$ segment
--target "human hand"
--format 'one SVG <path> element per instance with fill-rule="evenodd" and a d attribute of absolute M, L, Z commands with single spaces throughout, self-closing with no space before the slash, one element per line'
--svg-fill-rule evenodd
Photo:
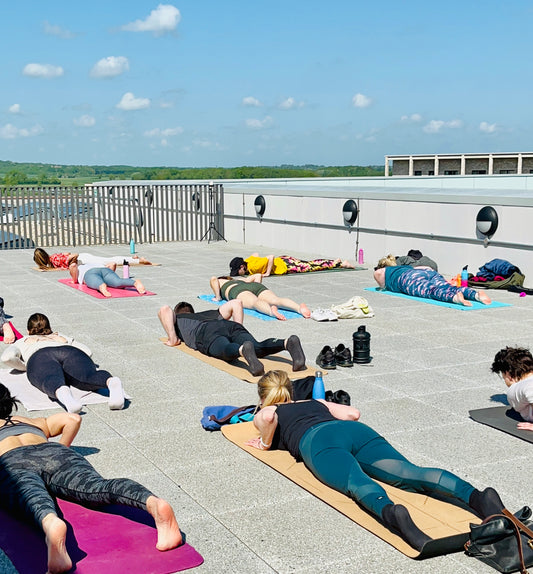
<path fill-rule="evenodd" d="M 533 423 L 525 422 L 521 422 L 517 424 L 517 428 L 520 430 L 524 430 L 533 431 Z"/>
<path fill-rule="evenodd" d="M 3 326 L 3 340 L 4 344 L 11 344 L 15 342 L 15 335 L 9 323 L 5 323 Z"/>

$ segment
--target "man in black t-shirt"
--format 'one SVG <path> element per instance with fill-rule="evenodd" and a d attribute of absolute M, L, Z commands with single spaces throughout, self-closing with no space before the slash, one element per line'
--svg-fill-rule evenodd
<path fill-rule="evenodd" d="M 305 356 L 299 339 L 296 335 L 292 335 L 286 339 L 269 338 L 259 342 L 250 334 L 242 324 L 243 318 L 243 309 L 241 300 L 233 300 L 227 302 L 218 309 L 195 313 L 191 303 L 181 302 L 176 305 L 173 311 L 168 305 L 163 307 L 158 311 L 158 316 L 168 336 L 166 345 L 171 346 L 179 345 L 182 341 L 189 347 L 197 350 L 206 355 L 230 362 L 241 356 L 246 360 L 253 375 L 258 376 L 264 374 L 264 367 L 258 358 L 277 353 L 285 349 L 289 352 L 293 361 L 293 371 L 305 370 Z"/>

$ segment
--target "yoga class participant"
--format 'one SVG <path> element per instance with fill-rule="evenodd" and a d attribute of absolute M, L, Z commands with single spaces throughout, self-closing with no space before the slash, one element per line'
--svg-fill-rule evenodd
<path fill-rule="evenodd" d="M 17 408 L 17 400 L 12 397 L 6 387 L 0 383 L 0 505 L 10 513 L 15 514 L 35 525 L 43 532 L 48 550 L 48 574 L 57 574 L 69 571 L 72 567 L 72 561 L 66 549 L 67 524 L 57 515 L 55 496 L 70 501 L 90 505 L 119 504 L 147 511 L 154 519 L 157 531 L 156 548 L 161 551 L 169 550 L 181 544 L 182 536 L 171 506 L 140 484 L 128 478 L 104 479 L 85 458 L 70 447 L 80 427 L 81 419 L 79 415 L 67 413 L 55 414 L 46 418 L 29 418 L 12 414 Z M 58 442 L 48 442 L 49 437 L 60 437 Z"/>
<path fill-rule="evenodd" d="M 96 266 L 89 264 L 79 265 L 76 263 L 69 264 L 69 271 L 72 279 L 75 283 L 84 284 L 91 288 L 96 290 L 106 297 L 113 297 L 109 291 L 108 287 L 116 288 L 135 287 L 139 294 L 144 294 L 146 290 L 140 279 L 122 278 L 117 275 L 113 268 Z"/>
<path fill-rule="evenodd" d="M 245 443 L 260 450 L 277 449 L 286 450 L 309 469 L 320 481 L 349 497 L 413 547 L 419 550 L 431 539 L 415 525 L 406 507 L 393 502 L 376 480 L 407 490 L 443 498 L 450 502 L 466 505 L 482 518 L 501 512 L 504 506 L 495 490 L 489 487 L 482 492 L 450 472 L 437 468 L 424 468 L 411 463 L 374 430 L 359 421 L 360 412 L 354 407 L 318 400 L 292 402 L 292 383 L 283 371 L 270 371 L 258 381 L 259 404 L 261 408 L 254 418 L 254 424 L 261 436 Z"/>
<path fill-rule="evenodd" d="M 252 375 L 257 376 L 264 374 L 264 365 L 257 359 L 286 350 L 290 353 L 293 363 L 293 371 L 305 370 L 305 356 L 299 338 L 294 334 L 285 339 L 269 338 L 259 342 L 242 326 L 243 310 L 242 302 L 238 300 L 233 300 L 224 304 L 217 310 L 211 310 L 195 313 L 191 303 L 181 302 L 176 305 L 173 311 L 168 305 L 163 307 L 158 311 L 158 316 L 164 329 L 168 336 L 166 345 L 171 346 L 179 345 L 183 341 L 189 348 L 197 350 L 206 355 L 230 362 L 242 356 L 248 364 Z"/>
<path fill-rule="evenodd" d="M 129 256 L 117 256 L 107 257 L 99 256 L 87 253 L 80 253 L 60 252 L 49 255 L 46 251 L 41 248 L 34 249 L 34 255 L 33 259 L 40 269 L 68 269 L 71 263 L 86 264 L 92 264 L 96 266 L 121 265 L 125 260 L 130 265 L 152 265 L 152 263 L 146 259 L 137 255 Z"/>
<path fill-rule="evenodd" d="M 487 305 L 491 303 L 490 297 L 482 290 L 477 291 L 468 287 L 458 287 L 450 285 L 443 276 L 429 267 L 414 267 L 402 265 L 396 265 L 396 259 L 392 254 L 379 260 L 374 272 L 374 278 L 381 288 L 390 291 L 417 297 L 452 303 L 467 306 L 472 306 L 471 301 L 477 301 Z"/>
<path fill-rule="evenodd" d="M 121 380 L 111 375 L 108 371 L 98 369 L 90 357 L 91 352 L 88 347 L 58 332 L 52 332 L 47 315 L 36 313 L 29 317 L 27 325 L 28 335 L 8 347 L 1 356 L 2 362 L 9 367 L 21 371 L 26 371 L 30 383 L 53 399 L 60 401 L 70 413 L 77 413 L 84 407 L 72 394 L 70 386 L 86 391 L 109 390 L 109 409 L 119 410 L 124 407 L 125 398 Z"/>
<path fill-rule="evenodd" d="M 499 374 L 507 386 L 507 398 L 511 407 L 522 416 L 525 422 L 518 422 L 517 429 L 533 431 L 533 357 L 531 353 L 528 349 L 519 347 L 505 347 L 496 354 L 491 367 L 492 372 Z"/>
<path fill-rule="evenodd" d="M 254 253 L 245 259 L 238 257 L 233 258 L 230 263 L 230 276 L 234 276 L 260 273 L 264 276 L 269 276 L 270 274 L 279 275 L 298 273 L 321 271 L 336 268 L 355 268 L 347 261 L 343 261 L 340 259 L 324 259 L 304 260 L 291 256 L 285 255 L 279 256 L 269 255 L 265 257 L 260 257 L 258 253 Z"/>
<path fill-rule="evenodd" d="M 234 279 L 226 276 L 218 277 L 211 277 L 210 284 L 215 296 L 215 300 L 219 301 L 222 299 L 228 301 L 236 299 L 242 301 L 244 308 L 253 309 L 259 312 L 276 318 L 279 320 L 286 320 L 285 316 L 278 311 L 278 308 L 287 309 L 297 312 L 306 318 L 310 318 L 311 312 L 304 303 L 298 304 L 291 299 L 278 297 L 274 292 L 262 284 L 262 274 L 255 274 L 245 278 Z"/>

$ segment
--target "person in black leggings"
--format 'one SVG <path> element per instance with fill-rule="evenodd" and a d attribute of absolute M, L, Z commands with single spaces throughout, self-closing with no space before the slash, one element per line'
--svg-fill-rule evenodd
<path fill-rule="evenodd" d="M 182 302 L 178 303 L 173 310 L 168 306 L 163 307 L 158 311 L 158 316 L 164 329 L 168 336 L 167 346 L 177 346 L 183 341 L 189 348 L 197 350 L 206 355 L 230 362 L 241 356 L 246 360 L 253 375 L 258 376 L 264 374 L 264 367 L 258 358 L 277 353 L 285 349 L 291 356 L 293 363 L 293 371 L 300 371 L 306 368 L 304 353 L 299 339 L 296 335 L 292 335 L 286 339 L 270 338 L 258 342 L 242 324 L 243 318 L 243 302 L 236 299 L 223 304 L 218 310 L 212 310 L 196 313 L 190 303 Z"/>
<path fill-rule="evenodd" d="M 410 491 L 447 498 L 449 502 L 466 505 L 482 518 L 501 512 L 504 506 L 495 490 L 489 487 L 482 492 L 452 473 L 442 469 L 420 467 L 410 462 L 373 429 L 358 421 L 360 414 L 354 407 L 318 400 L 292 402 L 292 389 L 290 380 L 283 371 L 270 371 L 259 380 L 258 387 L 261 409 L 254 417 L 254 424 L 261 434 L 259 438 L 248 441 L 248 445 L 263 450 L 274 448 L 288 450 L 297 460 L 302 461 L 320 481 L 351 498 L 416 549 L 420 550 L 431 539 L 414 524 L 407 509 L 402 505 L 394 504 L 385 491 L 374 479 Z"/>
<path fill-rule="evenodd" d="M 108 371 L 98 369 L 90 357 L 91 352 L 89 348 L 71 338 L 51 330 L 50 323 L 46 315 L 39 313 L 29 316 L 27 327 L 29 336 L 24 337 L 8 347 L 1 356 L 1 360 L 8 366 L 26 372 L 30 383 L 54 400 L 59 400 L 69 412 L 79 412 L 83 406 L 71 393 L 71 386 L 86 391 L 109 390 L 109 406 L 113 411 L 124 408 L 125 398 L 121 380 L 111 375 Z"/>
<path fill-rule="evenodd" d="M 32 419 L 11 414 L 17 409 L 17 402 L 4 385 L 0 384 L 0 505 L 8 511 L 36 524 L 45 534 L 48 551 L 48 573 L 68 572 L 73 565 L 65 546 L 67 526 L 57 515 L 55 497 L 91 505 L 120 504 L 145 510 L 154 518 L 157 530 L 157 548 L 162 551 L 177 547 L 182 541 L 182 536 L 171 506 L 138 483 L 127 478 L 104 479 L 83 456 L 69 448 L 80 427 L 81 418 L 78 414 L 62 413 L 45 418 Z M 59 442 L 48 442 L 48 437 L 60 437 Z"/>

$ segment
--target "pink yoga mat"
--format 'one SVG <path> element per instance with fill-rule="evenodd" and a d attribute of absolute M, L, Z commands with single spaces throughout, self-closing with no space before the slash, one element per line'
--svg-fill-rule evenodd
<path fill-rule="evenodd" d="M 107 287 L 112 296 L 111 298 L 140 297 L 156 294 L 154 292 L 146 291 L 146 293 L 141 296 L 134 287 L 117 288 Z M 61 283 L 99 299 L 111 299 L 103 296 L 99 291 L 90 288 L 85 285 L 81 285 L 73 282 L 69 277 L 57 280 Z"/>
<path fill-rule="evenodd" d="M 121 506 L 106 506 L 106 512 L 86 508 L 76 504 L 60 500 L 59 505 L 68 526 L 67 549 L 74 564 L 76 574 L 126 573 L 131 574 L 168 574 L 193 568 L 203 563 L 203 558 L 194 548 L 187 544 L 166 552 L 159 552 L 155 547 L 157 537 L 152 518 L 146 512 Z M 43 535 L 35 528 L 10 516 L 0 509 L 0 546 L 11 561 L 20 574 L 36 574 L 46 572 L 47 554 Z"/>
<path fill-rule="evenodd" d="M 16 340 L 21 339 L 23 336 L 14 326 L 10 321 L 8 323 L 12 328 L 15 335 Z M 0 341 L 3 341 L 4 338 L 3 335 L 0 335 Z"/>

